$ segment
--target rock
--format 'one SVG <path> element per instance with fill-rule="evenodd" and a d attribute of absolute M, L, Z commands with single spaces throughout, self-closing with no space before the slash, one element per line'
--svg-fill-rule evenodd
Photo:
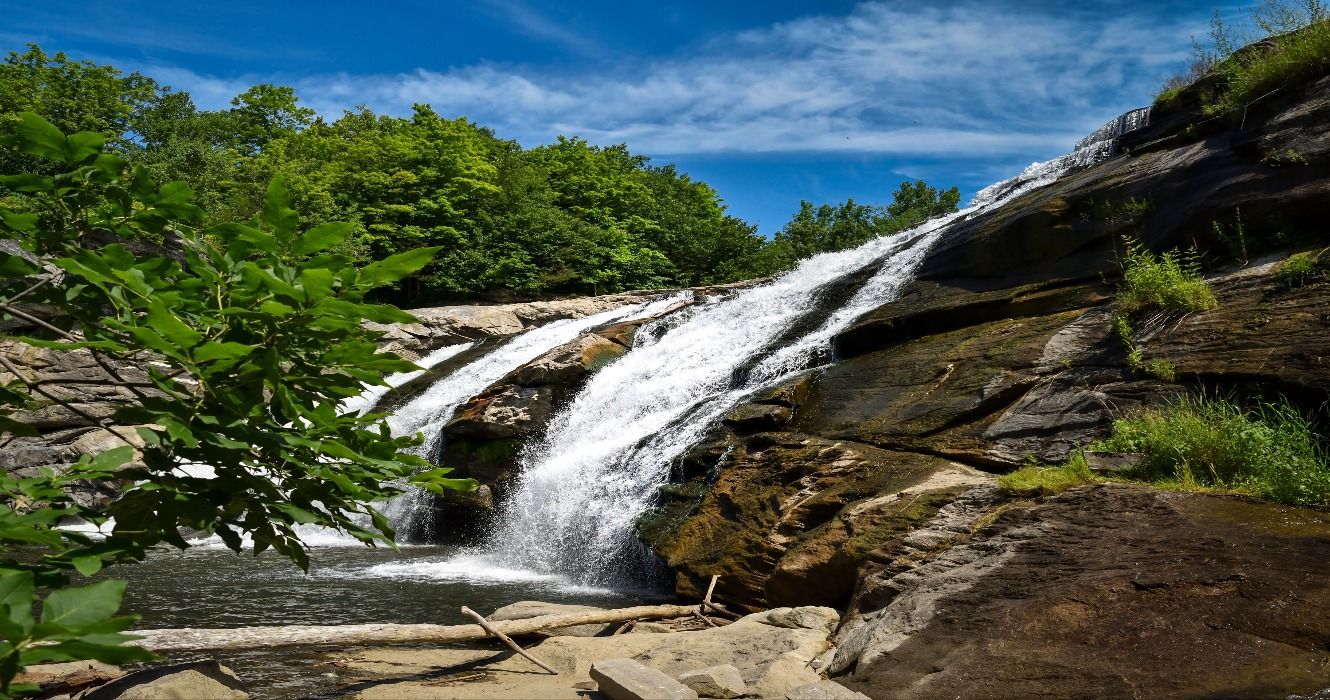
<path fill-rule="evenodd" d="M 696 692 L 657 670 L 649 668 L 634 660 L 625 658 L 615 658 L 596 662 L 591 666 L 590 675 L 597 682 L 599 692 L 613 700 L 681 700 L 699 697 Z"/>
<path fill-rule="evenodd" d="M 792 608 L 778 608 L 765 612 L 765 619 L 767 623 L 775 626 L 793 629 L 806 629 L 818 631 L 829 634 L 834 631 L 840 620 L 840 615 L 835 609 L 827 607 L 807 606 Z"/>
<path fill-rule="evenodd" d="M 627 352 L 625 347 L 595 333 L 588 333 L 555 348 L 514 371 L 499 383 L 530 387 L 549 385 L 566 385 L 579 382 L 587 375 L 609 364 Z"/>
<path fill-rule="evenodd" d="M 650 621 L 636 622 L 628 633 L 658 634 L 676 632 L 673 628 L 668 625 L 662 623 Z"/>
<path fill-rule="evenodd" d="M 1207 494 L 1168 492 L 1129 485 L 1099 485 L 1074 489 L 1034 507 L 1005 510 L 990 526 L 874 584 L 874 604 L 865 604 L 843 625 L 831 671 L 843 685 L 881 698 L 1028 697 L 1120 697 L 1148 688 L 1157 697 L 1282 697 L 1324 686 L 1324 630 L 1330 627 L 1330 563 L 1324 554 L 1330 546 L 1330 514 Z"/>
<path fill-rule="evenodd" d="M 769 404 L 748 404 L 734 409 L 724 417 L 723 422 L 737 430 L 753 432 L 757 431 L 778 429 L 785 425 L 793 417 L 793 412 L 789 407 Z"/>
<path fill-rule="evenodd" d="M 928 518 L 968 486 L 991 478 L 936 457 L 890 451 L 852 442 L 828 440 L 800 433 L 760 433 L 724 453 L 726 466 L 686 520 L 672 528 L 660 528 L 650 543 L 677 573 L 676 590 L 684 598 L 700 599 L 712 574 L 720 574 L 716 600 L 750 610 L 779 605 L 844 605 L 854 589 L 858 571 L 870 552 L 882 548 Z"/>
<path fill-rule="evenodd" d="M 774 626 L 763 621 L 764 615 L 755 614 L 721 627 L 668 634 L 629 634 L 606 637 L 551 637 L 530 648 L 531 653 L 559 671 L 558 677 L 534 672 L 529 662 L 513 654 L 497 654 L 491 649 L 373 649 L 342 653 L 334 659 L 354 672 L 385 676 L 385 683 L 359 692 L 365 700 L 440 696 L 439 688 L 428 686 L 439 668 L 465 665 L 472 672 L 485 675 L 478 681 L 447 686 L 445 696 L 459 698 L 487 698 L 576 697 L 573 686 L 590 678 L 591 666 L 606 659 L 628 658 L 674 678 L 700 668 L 722 665 L 735 666 L 746 685 L 749 697 L 780 698 L 793 688 L 817 681 L 821 676 L 810 664 L 830 649 L 825 632 Z"/>
<path fill-rule="evenodd" d="M 1143 457 L 1142 453 L 1134 453 L 1091 452 L 1086 451 L 1084 455 L 1088 467 L 1091 471 L 1104 473 L 1111 472 L 1126 471 L 1138 466 Z"/>
<path fill-rule="evenodd" d="M 14 683 L 25 684 L 32 683 L 40 685 L 44 696 L 62 693 L 70 693 L 94 684 L 101 684 L 125 675 L 125 671 L 115 666 L 96 661 L 85 660 L 68 662 L 32 665 L 25 668 L 13 679 Z"/>
<path fill-rule="evenodd" d="M 521 601 L 498 608 L 487 618 L 494 621 L 527 619 L 540 616 L 594 611 L 604 609 L 592 606 L 560 604 L 537 601 Z M 618 625 L 614 624 L 589 624 L 570 627 L 554 628 L 537 632 L 538 636 L 558 636 L 593 637 L 610 633 Z"/>
<path fill-rule="evenodd" d="M 747 694 L 747 687 L 738 669 L 731 665 L 725 664 L 683 673 L 678 676 L 679 682 L 691 689 L 701 698 L 736 698 Z"/>
<path fill-rule="evenodd" d="M 85 691 L 74 696 L 75 700 L 243 700 L 249 696 L 232 670 L 214 661 L 204 661 L 146 669 L 129 674 L 107 684 Z"/>
<path fill-rule="evenodd" d="M 785 695 L 786 700 L 872 700 L 866 695 L 849 689 L 832 680 L 822 680 L 814 683 L 807 684 L 794 689 Z"/>

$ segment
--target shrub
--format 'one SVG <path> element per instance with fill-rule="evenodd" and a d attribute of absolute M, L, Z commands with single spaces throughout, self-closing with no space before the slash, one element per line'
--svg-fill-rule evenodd
<path fill-rule="evenodd" d="M 1056 495 L 1070 488 L 1084 484 L 1093 483 L 1096 479 L 1089 469 L 1083 454 L 1077 453 L 1064 464 L 1057 466 L 1047 466 L 1033 462 L 1016 471 L 998 478 L 997 483 L 1000 489 L 1010 494 L 1021 496 L 1049 496 Z"/>
<path fill-rule="evenodd" d="M 1278 273 L 1281 282 L 1288 288 L 1300 287 L 1315 279 L 1324 275 L 1320 258 L 1324 251 L 1314 253 L 1307 252 L 1291 255 L 1280 267 Z"/>
<path fill-rule="evenodd" d="M 1240 490 L 1255 496 L 1290 504 L 1325 508 L 1330 505 L 1330 458 L 1309 420 L 1285 400 L 1265 403 L 1255 410 L 1248 410 L 1231 401 L 1204 397 L 1184 397 L 1159 408 L 1149 409 L 1115 421 L 1112 437 L 1091 446 L 1094 450 L 1141 453 L 1143 457 L 1133 475 L 1152 481 L 1171 481 Z"/>
<path fill-rule="evenodd" d="M 1330 27 L 1325 8 L 1318 6 L 1316 12 L 1307 16 L 1318 19 L 1302 29 L 1271 38 L 1268 46 L 1238 53 L 1221 62 L 1218 68 L 1223 79 L 1224 88 L 1214 102 L 1206 107 L 1206 113 L 1219 114 L 1240 110 L 1273 92 L 1311 76 L 1320 75 L 1330 68 Z"/>
<path fill-rule="evenodd" d="M 1139 242 L 1129 239 L 1123 266 L 1123 285 L 1119 290 L 1117 302 L 1120 310 L 1129 313 L 1150 307 L 1156 307 L 1172 311 L 1193 311 L 1214 308 L 1217 302 L 1209 286 L 1202 276 L 1198 257 L 1195 252 L 1168 251 L 1158 256 L 1143 247 Z"/>

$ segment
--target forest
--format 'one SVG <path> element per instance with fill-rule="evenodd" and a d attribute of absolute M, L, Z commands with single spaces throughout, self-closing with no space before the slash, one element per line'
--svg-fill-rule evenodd
<path fill-rule="evenodd" d="M 660 165 L 622 145 L 597 146 L 575 136 L 560 137 L 555 143 L 526 148 L 466 118 L 441 115 L 430 105 L 416 104 L 410 117 L 384 115 L 361 106 L 332 120 L 303 105 L 293 88 L 261 83 L 234 97 L 228 109 L 200 110 L 190 96 L 143 75 L 47 52 L 33 43 L 25 52 L 10 52 L 0 67 L 0 137 L 14 132 L 21 112 L 35 112 L 65 133 L 96 132 L 107 138 L 107 148 L 161 182 L 185 182 L 208 224 L 252 219 L 260 211 L 269 182 L 280 179 L 306 227 L 345 220 L 356 227 L 336 251 L 361 264 L 423 246 L 442 248 L 436 260 L 419 273 L 375 294 L 378 299 L 412 307 L 447 301 L 501 300 L 733 282 L 782 272 L 811 254 L 848 248 L 958 208 L 958 189 L 937 190 L 923 181 L 902 182 L 888 205 L 802 202 L 790 221 L 769 239 L 753 225 L 728 214 L 719 192 L 670 165 Z M 0 174 L 42 173 L 51 166 L 30 156 L 0 154 Z M 8 207 L 41 206 L 9 200 Z"/>

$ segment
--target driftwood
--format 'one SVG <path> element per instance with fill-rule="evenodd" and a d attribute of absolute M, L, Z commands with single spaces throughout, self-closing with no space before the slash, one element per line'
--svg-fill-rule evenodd
<path fill-rule="evenodd" d="M 130 631 L 140 639 L 132 643 L 153 651 L 244 649 L 259 647 L 317 645 L 378 645 L 463 642 L 487 638 L 491 633 L 480 625 L 386 624 L 360 624 L 332 626 L 278 626 L 223 629 L 189 628 Z M 516 620 L 489 622 L 493 629 L 510 636 L 586 624 L 608 624 L 632 620 L 670 618 L 690 616 L 699 609 L 699 605 L 658 605 L 545 616 Z"/>
<path fill-rule="evenodd" d="M 495 629 L 490 621 L 483 616 L 467 607 L 463 606 L 460 611 L 473 619 L 488 632 L 499 639 L 515 652 L 553 675 L 558 675 L 558 671 L 531 655 L 507 635 Z"/>

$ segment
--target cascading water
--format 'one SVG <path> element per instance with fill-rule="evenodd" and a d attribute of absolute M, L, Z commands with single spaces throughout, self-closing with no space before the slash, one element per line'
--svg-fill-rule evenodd
<path fill-rule="evenodd" d="M 682 319 L 670 319 L 640 333 L 637 347 L 623 359 L 599 372 L 550 426 L 544 438 L 523 452 L 520 482 L 502 509 L 496 531 L 481 557 L 499 566 L 559 574 L 586 584 L 623 584 L 638 581 L 653 564 L 632 535 L 635 522 L 654 502 L 658 487 L 668 480 L 672 464 L 726 413 L 754 393 L 810 368 L 826 351 L 831 339 L 861 315 L 895 298 L 932 246 L 953 222 L 974 216 L 1026 191 L 1049 184 L 1070 170 L 1101 160 L 1107 152 L 1101 139 L 1088 143 L 1086 150 L 1028 168 L 1018 177 L 982 190 L 967 209 L 894 236 L 873 240 L 856 249 L 806 259 L 797 269 L 769 283 L 695 309 Z M 791 341 L 789 330 L 819 314 L 818 300 L 824 287 L 877 265 L 876 270 L 851 298 L 812 330 Z M 1120 124 L 1111 139 L 1123 132 Z"/>
<path fill-rule="evenodd" d="M 437 452 L 443 427 L 459 407 L 513 370 L 593 328 L 618 321 L 655 316 L 684 302 L 688 294 L 679 294 L 644 303 L 621 307 L 582 318 L 559 320 L 522 333 L 486 354 L 452 372 L 398 409 L 387 420 L 395 436 L 423 432 L 426 440 L 416 451 L 429 460 Z M 432 530 L 433 496 L 423 489 L 411 488 L 387 504 L 382 510 L 396 530 L 408 537 Z"/>

